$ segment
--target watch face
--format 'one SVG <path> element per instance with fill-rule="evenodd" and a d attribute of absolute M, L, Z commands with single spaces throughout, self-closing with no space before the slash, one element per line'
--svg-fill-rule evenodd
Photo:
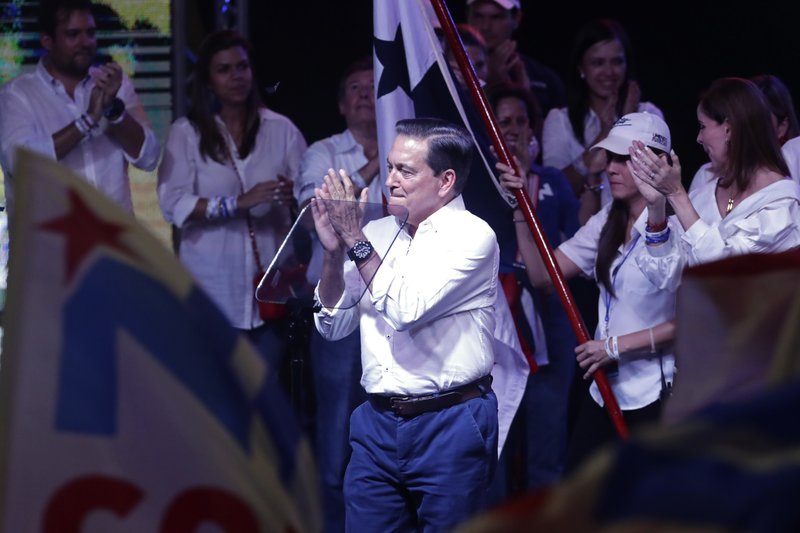
<path fill-rule="evenodd" d="M 125 105 L 123 101 L 119 98 L 115 98 L 109 106 L 104 112 L 104 116 L 109 119 L 119 117 L 125 110 Z"/>
<path fill-rule="evenodd" d="M 362 261 L 368 258 L 373 251 L 373 247 L 369 241 L 358 241 L 354 243 L 352 248 L 348 251 L 348 255 L 350 259 L 356 262 Z"/>
<path fill-rule="evenodd" d="M 353 249 L 353 253 L 356 257 L 360 259 L 364 259 L 368 257 L 372 250 L 371 246 L 368 242 L 360 241 L 355 243 Z"/>

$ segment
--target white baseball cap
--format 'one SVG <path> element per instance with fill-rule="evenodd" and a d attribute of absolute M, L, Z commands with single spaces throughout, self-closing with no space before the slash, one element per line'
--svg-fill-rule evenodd
<path fill-rule="evenodd" d="M 488 0 L 497 4 L 503 8 L 507 10 L 515 9 L 520 9 L 521 7 L 520 0 Z M 467 5 L 469 5 L 482 0 L 467 0 Z"/>
<path fill-rule="evenodd" d="M 671 148 L 671 138 L 668 126 L 659 116 L 651 113 L 639 112 L 627 114 L 615 122 L 607 137 L 590 148 L 593 149 L 602 148 L 619 155 L 628 155 L 633 140 L 638 140 L 650 147 L 669 153 Z"/>

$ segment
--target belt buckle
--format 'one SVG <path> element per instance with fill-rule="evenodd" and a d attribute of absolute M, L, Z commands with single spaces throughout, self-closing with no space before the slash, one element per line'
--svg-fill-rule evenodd
<path fill-rule="evenodd" d="M 402 406 L 401 402 L 406 402 L 411 398 L 408 396 L 402 396 L 404 397 L 397 396 L 389 397 L 389 406 L 392 411 L 396 414 L 401 414 Z"/>

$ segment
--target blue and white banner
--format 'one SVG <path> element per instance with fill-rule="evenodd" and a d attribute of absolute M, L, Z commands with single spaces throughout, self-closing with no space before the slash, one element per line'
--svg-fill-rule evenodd
<path fill-rule="evenodd" d="M 84 182 L 56 163 L 31 154 L 21 154 L 16 174 L 21 188 L 11 227 L 11 258 L 0 381 L 2 388 L 0 436 L 0 531 L 9 533 L 136 532 L 191 532 L 205 523 L 225 532 L 318 531 L 321 525 L 314 468 L 309 443 L 301 434 L 274 375 L 249 342 L 234 331 L 169 250 L 150 233 Z"/>

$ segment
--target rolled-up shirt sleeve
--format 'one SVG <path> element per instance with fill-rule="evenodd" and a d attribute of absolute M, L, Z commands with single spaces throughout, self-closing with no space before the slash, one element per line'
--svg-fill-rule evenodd
<path fill-rule="evenodd" d="M 301 160 L 299 174 L 294 184 L 294 195 L 298 203 L 302 205 L 314 197 L 314 191 L 316 187 L 321 187 L 323 180 L 323 176 L 327 173 L 328 169 L 332 164 L 333 158 L 329 151 L 324 143 L 313 143 L 304 153 Z"/>
<path fill-rule="evenodd" d="M 359 326 L 360 314 L 358 303 L 366 287 L 361 281 L 358 271 L 349 262 L 345 267 L 345 290 L 337 303 L 331 309 L 321 306 L 320 312 L 314 313 L 315 326 L 323 338 L 334 341 L 344 338 L 351 333 Z M 319 304 L 319 284 L 315 291 L 315 301 Z"/>
<path fill-rule="evenodd" d="M 183 226 L 193 211 L 200 197 L 195 191 L 196 163 L 193 158 L 189 143 L 200 142 L 192 131 L 189 123 L 184 119 L 179 119 L 170 128 L 165 149 L 164 157 L 158 170 L 158 179 L 157 192 L 161 209 L 166 221 L 179 227 Z"/>
<path fill-rule="evenodd" d="M 682 229 L 679 223 L 673 218 L 669 218 L 670 235 L 667 241 L 657 245 L 646 245 L 646 253 L 637 254 L 635 258 L 637 265 L 644 275 L 652 284 L 660 289 L 665 289 L 675 292 L 680 284 L 685 263 L 679 248 Z"/>
<path fill-rule="evenodd" d="M 147 171 L 151 171 L 155 169 L 158 163 L 161 148 L 157 137 L 151 128 L 146 114 L 142 105 L 134 89 L 133 85 L 127 76 L 123 76 L 123 81 L 117 96 L 125 103 L 126 111 L 137 121 L 144 131 L 144 141 L 138 155 L 133 157 L 123 151 L 124 156 L 128 162 L 137 168 Z"/>

